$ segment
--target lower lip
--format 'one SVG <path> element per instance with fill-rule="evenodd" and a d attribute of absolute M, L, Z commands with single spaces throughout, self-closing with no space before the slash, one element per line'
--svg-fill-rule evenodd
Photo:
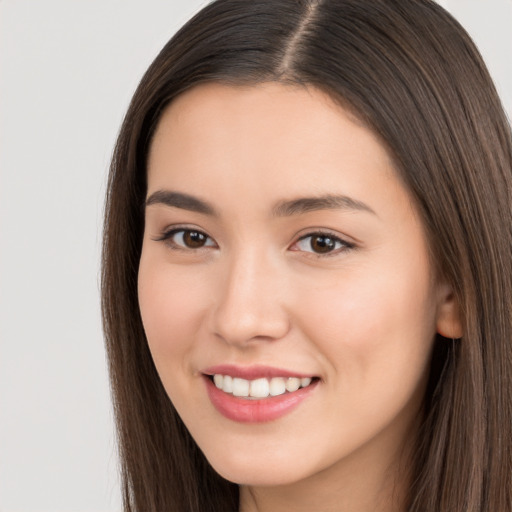
<path fill-rule="evenodd" d="M 275 420 L 289 413 L 301 404 L 313 391 L 316 387 L 318 380 L 308 386 L 291 393 L 285 393 L 278 396 L 261 399 L 245 399 L 228 394 L 217 388 L 210 378 L 205 376 L 205 380 L 208 394 L 211 401 L 214 406 L 222 415 L 231 420 L 243 423 L 259 423 Z"/>

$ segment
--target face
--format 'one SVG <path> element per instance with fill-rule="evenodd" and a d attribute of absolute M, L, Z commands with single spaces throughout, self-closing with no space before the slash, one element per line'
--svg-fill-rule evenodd
<path fill-rule="evenodd" d="M 210 84 L 196 87 L 173 102 L 162 117 L 153 140 L 149 158 L 145 230 L 139 275 L 139 302 L 148 343 L 161 381 L 184 423 L 213 467 L 227 479 L 247 485 L 284 485 L 307 480 L 320 474 L 390 466 L 419 415 L 434 335 L 441 329 L 449 304 L 450 290 L 438 279 L 430 263 L 424 231 L 409 195 L 396 174 L 388 153 L 372 133 L 321 91 L 275 84 L 241 87 Z"/>

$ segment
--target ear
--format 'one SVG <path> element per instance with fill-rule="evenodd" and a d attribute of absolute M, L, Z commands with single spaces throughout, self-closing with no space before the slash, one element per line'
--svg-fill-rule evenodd
<path fill-rule="evenodd" d="M 446 338 L 454 339 L 461 338 L 463 334 L 462 324 L 459 304 L 457 302 L 451 286 L 447 284 L 442 284 L 439 288 L 438 305 L 436 323 L 436 332 Z"/>

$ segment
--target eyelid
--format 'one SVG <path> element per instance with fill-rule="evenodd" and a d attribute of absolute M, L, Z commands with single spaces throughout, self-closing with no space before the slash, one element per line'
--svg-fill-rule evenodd
<path fill-rule="evenodd" d="M 163 230 L 160 235 L 151 239 L 158 242 L 163 242 L 170 246 L 173 249 L 194 252 L 218 247 L 214 239 L 204 230 L 195 226 L 187 225 L 173 225 Z M 213 245 L 207 245 L 196 248 L 183 246 L 176 243 L 171 238 L 179 232 L 195 232 L 203 234 L 208 239 L 213 242 Z"/>
<path fill-rule="evenodd" d="M 335 256 L 357 247 L 356 243 L 349 239 L 345 236 L 326 228 L 312 228 L 301 234 L 297 235 L 294 242 L 289 246 L 288 250 L 305 253 L 315 257 L 322 258 L 324 257 Z M 168 227 L 162 231 L 160 235 L 151 239 L 158 242 L 163 242 L 170 246 L 173 250 L 181 250 L 189 252 L 196 252 L 213 248 L 219 248 L 216 242 L 205 230 L 192 225 L 174 225 Z M 322 236 L 332 238 L 336 243 L 340 243 L 342 247 L 323 253 L 312 250 L 308 251 L 303 249 L 293 249 L 297 244 L 306 239 L 315 236 Z M 195 248 L 178 244 L 172 240 L 173 236 L 180 232 L 197 232 L 202 234 L 213 243 Z"/>
<path fill-rule="evenodd" d="M 289 250 L 301 252 L 321 258 L 322 257 L 326 257 L 335 256 L 352 249 L 356 248 L 356 243 L 352 241 L 347 240 L 347 237 L 328 229 L 322 228 L 313 228 L 302 234 L 298 235 L 294 242 L 290 246 Z M 312 250 L 308 251 L 299 249 L 293 249 L 298 243 L 306 239 L 315 236 L 321 236 L 328 237 L 342 244 L 342 247 L 325 253 L 316 252 Z"/>

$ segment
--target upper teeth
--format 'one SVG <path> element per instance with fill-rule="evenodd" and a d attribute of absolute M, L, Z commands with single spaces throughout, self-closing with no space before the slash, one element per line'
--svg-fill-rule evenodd
<path fill-rule="evenodd" d="M 304 378 L 292 377 L 288 378 L 280 377 L 275 377 L 270 379 L 264 378 L 260 378 L 253 380 L 248 380 L 227 375 L 215 374 L 213 378 L 216 387 L 227 393 L 231 393 L 235 396 L 240 397 L 265 398 L 269 396 L 277 396 L 285 393 L 286 391 L 291 392 L 297 391 L 299 388 L 308 386 L 311 383 L 312 379 L 308 377 Z"/>

